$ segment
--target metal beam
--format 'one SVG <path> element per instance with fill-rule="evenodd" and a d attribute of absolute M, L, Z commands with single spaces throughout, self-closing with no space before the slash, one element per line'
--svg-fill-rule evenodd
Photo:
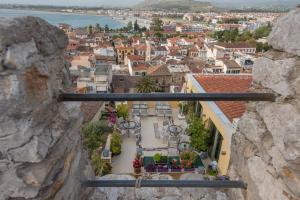
<path fill-rule="evenodd" d="M 58 98 L 59 101 L 193 101 L 197 100 L 200 101 L 275 101 L 275 95 L 271 93 L 191 93 L 193 94 L 187 93 L 112 93 L 90 94 L 85 94 L 65 93 L 61 93 Z"/>
<path fill-rule="evenodd" d="M 242 181 L 221 181 L 215 180 L 217 181 L 201 180 L 141 180 L 140 185 L 140 187 L 180 187 L 201 188 L 239 188 L 246 189 L 247 185 Z M 136 180 L 91 180 L 81 183 L 85 187 L 136 187 Z"/>

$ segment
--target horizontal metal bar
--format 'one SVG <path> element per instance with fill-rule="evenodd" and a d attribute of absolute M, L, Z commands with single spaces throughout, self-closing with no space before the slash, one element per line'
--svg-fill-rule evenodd
<path fill-rule="evenodd" d="M 246 189 L 247 185 L 242 181 L 220 181 L 198 180 L 141 180 L 140 187 L 180 187 L 201 188 L 241 188 Z M 85 187 L 136 187 L 136 180 L 91 180 L 81 183 Z"/>
<path fill-rule="evenodd" d="M 275 95 L 271 93 L 112 93 L 90 94 L 61 93 L 58 98 L 59 101 L 193 101 L 197 100 L 202 101 L 275 101 Z"/>

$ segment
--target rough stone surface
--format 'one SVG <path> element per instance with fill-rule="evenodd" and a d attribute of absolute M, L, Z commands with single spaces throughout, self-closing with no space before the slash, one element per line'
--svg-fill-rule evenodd
<path fill-rule="evenodd" d="M 185 188 L 165 188 L 160 188 L 101 188 L 97 188 L 91 200 L 117 200 L 121 199 L 128 200 L 134 199 L 141 200 L 194 200 L 228 200 L 228 196 L 226 195 L 225 191 L 221 191 L 213 189 Z M 116 180 L 135 180 L 135 178 L 129 175 L 119 175 L 111 174 L 98 178 L 101 180 L 113 179 Z M 201 180 L 203 179 L 202 175 L 192 174 L 185 174 L 179 179 L 186 180 Z M 152 179 L 157 180 L 172 180 L 172 177 L 168 175 L 161 175 L 157 174 L 152 176 Z"/>
<path fill-rule="evenodd" d="M 270 42 L 276 49 L 265 54 L 263 58 L 258 59 L 254 66 L 253 77 L 254 84 L 253 88 L 253 92 L 273 92 L 277 97 L 275 102 L 256 102 L 248 103 L 246 112 L 239 122 L 237 133 L 233 134 L 230 171 L 229 175 L 234 179 L 242 179 L 249 185 L 246 191 L 234 189 L 229 192 L 231 199 L 242 200 L 291 200 L 300 199 L 300 91 L 300 53 L 299 48 L 300 34 L 299 30 L 300 8 L 283 17 L 274 28 L 270 38 Z"/>
<path fill-rule="evenodd" d="M 275 26 L 268 39 L 269 43 L 270 44 L 276 49 L 300 56 L 300 40 L 299 42 L 300 34 L 300 10 L 299 8 L 297 9 L 292 11 L 288 14 L 280 19 L 275 25 Z"/>
<path fill-rule="evenodd" d="M 57 102 L 55 98 L 60 90 L 68 90 L 70 85 L 69 76 L 63 56 L 63 52 L 67 42 L 67 38 L 61 30 L 38 18 L 30 17 L 10 19 L 0 17 L 0 147 L 0 199 L 85 199 L 91 191 L 81 188 L 80 180 L 93 177 L 93 173 L 82 147 L 79 130 L 82 123 L 82 116 L 79 103 L 67 103 Z"/>

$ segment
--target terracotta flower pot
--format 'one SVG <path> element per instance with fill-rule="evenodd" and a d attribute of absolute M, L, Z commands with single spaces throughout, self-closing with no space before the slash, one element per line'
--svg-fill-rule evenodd
<path fill-rule="evenodd" d="M 141 172 L 141 168 L 134 168 L 134 173 L 136 174 L 140 174 Z"/>

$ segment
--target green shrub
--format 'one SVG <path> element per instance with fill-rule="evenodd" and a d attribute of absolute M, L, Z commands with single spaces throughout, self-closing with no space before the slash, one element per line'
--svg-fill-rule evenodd
<path fill-rule="evenodd" d="M 117 116 L 119 117 L 123 117 L 125 119 L 128 117 L 129 113 L 129 108 L 127 104 L 119 104 L 117 107 Z"/>
<path fill-rule="evenodd" d="M 188 160 L 192 162 L 194 162 L 196 160 L 197 154 L 194 152 L 189 151 L 185 151 L 185 152 L 180 153 L 180 156 L 181 160 Z"/>
<path fill-rule="evenodd" d="M 96 150 L 92 152 L 91 158 L 92 164 L 94 171 L 95 175 L 97 176 L 101 175 L 101 171 L 103 166 L 101 159 L 101 154 L 100 156 Z"/>
<path fill-rule="evenodd" d="M 205 128 L 201 118 L 199 117 L 193 116 L 190 121 L 187 129 L 187 133 L 191 136 L 191 146 L 196 150 L 200 152 L 201 151 L 205 152 L 206 150 L 207 152 L 209 145 L 210 132 L 206 129 Z"/>
<path fill-rule="evenodd" d="M 153 159 L 155 163 L 159 163 L 161 160 L 162 155 L 160 153 L 156 153 L 153 157 Z"/>
<path fill-rule="evenodd" d="M 95 122 L 93 122 L 85 124 L 82 128 L 82 132 L 84 136 L 84 143 L 85 147 L 87 147 L 90 153 L 97 149 L 103 144 L 105 143 L 106 136 L 105 134 L 112 131 L 113 130 L 109 127 L 108 127 L 106 123 L 99 121 Z"/>
<path fill-rule="evenodd" d="M 113 132 L 111 139 L 111 144 L 110 148 L 112 149 L 110 149 L 113 155 L 119 155 L 121 152 L 121 139 L 120 135 L 116 132 Z"/>
<path fill-rule="evenodd" d="M 112 167 L 109 163 L 105 163 L 103 164 L 102 175 L 106 175 L 111 173 Z"/>

